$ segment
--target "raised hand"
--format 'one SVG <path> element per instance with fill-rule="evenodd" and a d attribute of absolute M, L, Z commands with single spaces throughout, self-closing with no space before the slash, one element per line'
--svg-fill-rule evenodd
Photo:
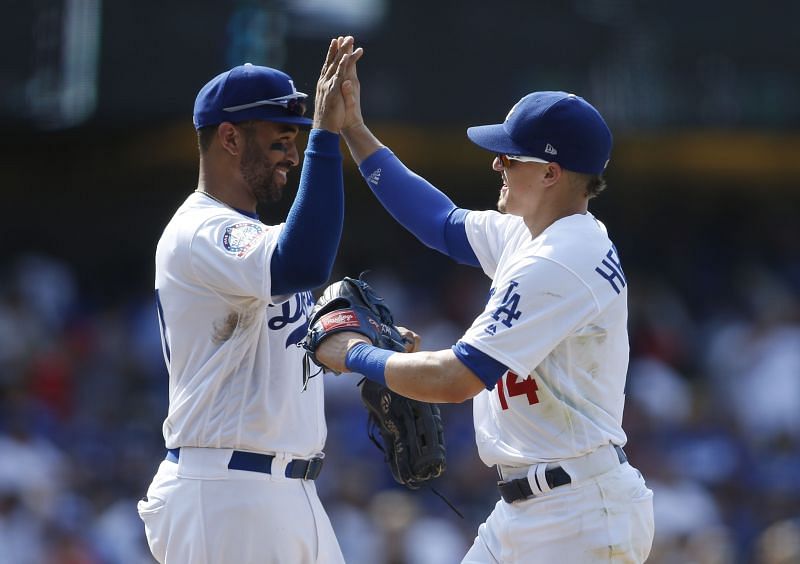
<path fill-rule="evenodd" d="M 340 131 L 356 163 L 360 165 L 367 157 L 380 149 L 383 145 L 371 132 L 364 123 L 361 107 L 360 94 L 360 83 L 357 73 L 356 64 L 363 54 L 363 49 L 358 48 L 342 64 L 342 76 L 341 91 L 345 112 Z"/>
<path fill-rule="evenodd" d="M 361 110 L 360 93 L 360 82 L 357 75 L 356 62 L 360 59 L 363 54 L 363 48 L 358 48 L 354 52 L 352 57 L 348 60 L 348 64 L 344 68 L 344 79 L 342 83 L 342 92 L 345 108 L 345 116 L 342 129 L 347 130 L 358 127 L 364 124 Z"/>
<path fill-rule="evenodd" d="M 317 84 L 313 127 L 324 129 L 339 134 L 345 122 L 346 114 L 345 103 L 342 93 L 342 87 L 345 77 L 354 73 L 350 69 L 364 52 L 360 49 L 353 51 L 353 36 L 339 37 L 332 40 Z"/>

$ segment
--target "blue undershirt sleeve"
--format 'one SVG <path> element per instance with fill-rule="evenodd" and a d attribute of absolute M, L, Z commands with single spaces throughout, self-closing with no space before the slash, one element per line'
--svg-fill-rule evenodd
<path fill-rule="evenodd" d="M 485 385 L 487 389 L 492 390 L 495 386 L 498 380 L 508 369 L 505 365 L 501 363 L 472 346 L 459 340 L 451 349 L 459 360 L 473 372 Z"/>
<path fill-rule="evenodd" d="M 297 194 L 291 207 L 272 256 L 270 267 L 272 295 L 282 295 L 314 289 L 324 284 L 330 277 L 342 233 L 344 209 L 342 158 L 339 146 L 339 135 L 320 129 L 312 129 L 310 133 Z"/>
<path fill-rule="evenodd" d="M 410 170 L 387 148 L 381 148 L 363 161 L 359 168 L 368 185 L 385 208 L 396 220 L 413 234 L 424 244 L 452 258 L 460 263 L 475 266 L 481 266 L 467 239 L 465 224 L 466 217 L 469 211 L 458 207 L 444 194 L 426 180 Z"/>

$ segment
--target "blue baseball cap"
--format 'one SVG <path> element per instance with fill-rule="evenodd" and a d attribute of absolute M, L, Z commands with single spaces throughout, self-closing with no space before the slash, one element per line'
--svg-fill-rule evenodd
<path fill-rule="evenodd" d="M 246 63 L 219 74 L 202 87 L 195 99 L 193 121 L 196 129 L 225 122 L 236 123 L 251 120 L 259 120 L 308 126 L 312 125 L 312 120 L 304 117 L 307 94 L 297 91 L 290 76 L 276 69 Z"/>
<path fill-rule="evenodd" d="M 556 162 L 566 169 L 576 172 L 590 174 L 601 174 L 609 161 L 612 144 L 612 135 L 600 113 L 584 99 L 574 94 L 557 91 L 542 91 L 526 95 L 512 107 L 502 124 L 474 126 L 467 129 L 468 138 L 477 145 L 494 153 L 538 158 L 543 162 Z"/>

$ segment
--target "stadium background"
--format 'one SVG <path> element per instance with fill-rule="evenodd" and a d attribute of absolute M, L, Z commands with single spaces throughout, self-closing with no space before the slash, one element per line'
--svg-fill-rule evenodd
<path fill-rule="evenodd" d="M 196 182 L 196 149 L 190 115 L 195 93 L 208 78 L 244 60 L 283 68 L 294 76 L 298 89 L 312 93 L 328 37 L 352 32 L 367 52 L 360 65 L 365 115 L 375 131 L 407 164 L 442 188 L 462 207 L 492 208 L 499 184 L 488 155 L 466 141 L 465 126 L 498 121 L 518 98 L 531 90 L 564 89 L 583 95 L 602 110 L 616 136 L 608 177 L 610 188 L 590 207 L 607 225 L 620 251 L 630 286 L 631 363 L 624 425 L 630 441 L 626 449 L 655 492 L 656 540 L 650 563 L 800 563 L 800 196 L 800 55 L 797 3 L 580 0 L 511 2 L 391 0 L 195 1 L 3 0 L 0 22 L 0 187 L 2 198 L 0 273 L 0 563 L 150 563 L 135 507 L 164 451 L 160 428 L 166 409 L 166 381 L 152 296 L 153 251 L 162 227 Z M 378 451 L 368 442 L 352 376 L 327 380 L 329 436 L 326 468 L 318 484 L 349 563 L 457 563 L 495 501 L 494 474 L 480 463 L 474 446 L 470 404 L 444 407 L 450 469 L 437 485 L 467 516 L 462 522 L 428 491 L 410 493 L 394 485 Z M 370 280 L 405 324 L 423 334 L 425 349 L 453 344 L 482 307 L 488 283 L 480 274 L 427 250 L 396 225 L 374 200 L 347 157 L 345 231 L 333 278 L 371 269 Z M 292 190 L 283 203 L 261 214 L 269 222 L 284 217 Z"/>

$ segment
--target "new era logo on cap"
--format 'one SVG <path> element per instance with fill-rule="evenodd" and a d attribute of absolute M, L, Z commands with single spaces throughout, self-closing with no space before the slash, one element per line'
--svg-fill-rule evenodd
<path fill-rule="evenodd" d="M 566 92 L 556 91 L 544 91 L 529 94 L 521 99 L 512 107 L 503 123 L 470 127 L 467 132 L 469 138 L 477 145 L 493 153 L 540 159 L 545 162 L 556 162 L 566 169 L 576 172 L 591 174 L 599 174 L 603 172 L 610 157 L 612 142 L 611 132 L 599 112 L 583 98 Z"/>

